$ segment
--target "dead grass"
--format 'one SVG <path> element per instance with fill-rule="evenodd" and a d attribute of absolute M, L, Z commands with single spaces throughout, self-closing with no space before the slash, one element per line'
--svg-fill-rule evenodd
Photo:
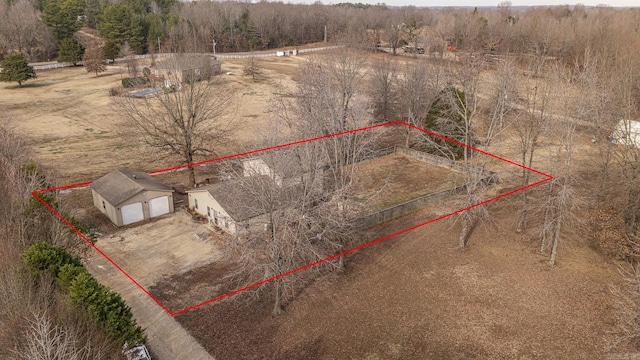
<path fill-rule="evenodd" d="M 495 358 L 550 359 L 554 358 L 603 359 L 603 335 L 612 322 L 607 284 L 620 282 L 614 265 L 606 262 L 588 246 L 584 237 L 575 235 L 561 240 L 558 267 L 550 268 L 536 251 L 538 244 L 524 235 L 512 232 L 518 211 L 512 196 L 489 207 L 496 224 L 476 229 L 467 251 L 454 250 L 460 225 L 447 221 L 441 221 L 349 256 L 346 272 L 321 277 L 288 306 L 284 315 L 272 319 L 269 293 L 257 302 L 245 306 L 225 300 L 182 315 L 177 318 L 217 359 L 345 359 L 441 359 Z M 20 89 L 0 85 L 0 107 L 32 140 L 39 162 L 58 173 L 60 184 L 93 179 L 119 167 L 148 170 L 178 165 L 180 160 L 146 149 L 131 133 L 131 129 L 112 105 L 107 91 L 119 83 L 121 75 L 113 67 L 98 78 L 79 67 L 39 72 L 38 78 Z M 277 58 L 263 62 L 266 79 L 256 83 L 242 75 L 243 60 L 223 62 L 223 71 L 234 73 L 225 77 L 237 90 L 236 118 L 239 124 L 234 139 L 223 152 L 232 153 L 251 147 L 277 121 L 271 118 L 268 102 L 272 94 L 293 86 L 291 78 L 302 58 Z M 456 179 L 417 167 L 403 174 L 396 173 L 398 169 L 412 169 L 411 160 L 398 158 L 373 167 L 371 173 L 355 182 L 364 189 L 386 189 L 392 195 L 375 197 L 381 207 L 415 196 L 431 186 L 440 186 Z M 172 277 L 167 273 L 166 293 L 177 295 L 175 305 L 179 306 L 208 295 L 209 290 L 202 284 L 210 276 L 214 284 L 220 270 L 212 264 L 195 269 L 180 268 L 187 278 Z M 454 209 L 454 205 L 442 203 L 379 227 L 362 236 L 373 238 L 396 231 Z M 490 151 L 517 161 L 512 133 L 506 131 L 496 138 Z M 509 167 L 501 174 L 502 188 L 514 187 L 519 175 L 518 168 Z M 124 266 L 145 266 L 144 260 L 154 261 L 155 270 L 166 265 L 158 249 L 146 254 L 138 264 Z M 91 217 L 89 197 L 84 195 L 71 200 L 71 204 L 80 208 L 79 216 Z M 548 158 L 541 157 L 533 166 L 543 170 L 551 168 Z M 541 153 L 549 152 L 550 139 L 542 139 Z M 170 182 L 181 182 L 182 172 L 169 175 Z M 205 176 L 210 176 L 210 168 L 197 169 Z M 158 280 L 152 276 L 144 280 L 150 285 Z M 583 166 L 587 169 L 592 165 L 585 157 Z M 119 252 L 117 240 L 112 251 Z M 587 143 L 580 150 L 589 152 Z"/>
<path fill-rule="evenodd" d="M 602 326 L 609 324 L 607 284 L 618 281 L 616 271 L 584 244 L 563 250 L 562 262 L 555 268 L 548 267 L 542 257 L 535 254 L 536 244 L 513 235 L 511 224 L 515 220 L 513 209 L 503 202 L 490 209 L 499 221 L 496 227 L 479 228 L 466 251 L 454 250 L 458 228 L 447 221 L 442 221 L 359 252 L 352 256 L 343 275 L 330 274 L 316 281 L 288 306 L 284 315 L 274 318 L 269 315 L 270 300 L 268 296 L 250 306 L 224 301 L 179 316 L 178 320 L 218 359 L 258 359 L 277 358 L 298 359 L 415 359 L 436 358 L 459 359 L 479 358 L 508 359 L 514 358 L 541 359 L 556 358 L 603 359 Z M 374 233 L 398 230 L 429 216 L 431 210 L 427 210 L 387 225 Z"/>
<path fill-rule="evenodd" d="M 387 156 L 366 161 L 357 165 L 356 174 L 353 185 L 356 199 L 370 212 L 390 207 L 429 194 L 449 189 L 464 183 L 464 179 L 462 175 L 454 171 L 422 162 L 400 154 L 394 154 Z"/>

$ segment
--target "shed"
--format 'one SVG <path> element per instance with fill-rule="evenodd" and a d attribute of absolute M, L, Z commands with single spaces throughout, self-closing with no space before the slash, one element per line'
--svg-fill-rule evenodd
<path fill-rule="evenodd" d="M 126 225 L 174 212 L 172 188 L 160 182 L 145 172 L 126 170 L 116 170 L 105 175 L 91 184 L 92 193 L 94 205 L 102 212 L 117 226 Z"/>
<path fill-rule="evenodd" d="M 239 236 L 243 231 L 253 229 L 264 229 L 265 222 L 262 218 L 264 213 L 263 209 L 258 200 L 247 191 L 243 181 L 237 179 L 235 180 L 230 180 L 187 191 L 189 207 L 201 215 L 207 217 L 210 225 L 214 225 L 233 235 Z M 268 176 L 256 176 L 252 179 L 261 179 L 265 185 L 273 182 Z"/>
<path fill-rule="evenodd" d="M 612 137 L 612 143 L 619 144 L 627 145 L 629 146 L 640 147 L 640 121 L 630 120 L 623 120 L 625 119 L 619 121 L 616 127 L 613 132 Z"/>

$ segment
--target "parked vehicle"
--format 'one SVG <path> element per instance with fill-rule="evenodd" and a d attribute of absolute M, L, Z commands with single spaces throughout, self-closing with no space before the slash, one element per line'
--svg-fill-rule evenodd
<path fill-rule="evenodd" d="M 144 344 L 140 344 L 130 349 L 125 351 L 124 354 L 127 360 L 151 360 L 151 357 L 148 351 L 148 350 Z"/>
<path fill-rule="evenodd" d="M 424 54 L 424 52 L 425 52 L 423 47 L 404 46 L 403 47 L 403 51 L 406 53 L 411 53 Z"/>

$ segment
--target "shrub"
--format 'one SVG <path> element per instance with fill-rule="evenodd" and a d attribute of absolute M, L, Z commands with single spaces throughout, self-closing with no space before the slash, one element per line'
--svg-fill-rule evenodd
<path fill-rule="evenodd" d="M 132 77 L 130 78 L 123 78 L 122 81 L 122 86 L 126 88 L 133 88 L 139 86 L 147 85 L 149 84 L 149 80 L 145 77 Z"/>
<path fill-rule="evenodd" d="M 50 245 L 44 242 L 37 242 L 30 247 L 22 256 L 23 262 L 28 268 L 37 273 L 48 271 L 57 278 L 62 267 L 68 264 L 76 266 L 82 266 L 79 258 L 72 256 L 63 249 L 55 246 Z"/>
<path fill-rule="evenodd" d="M 66 264 L 61 266 L 59 270 L 58 277 L 58 282 L 63 289 L 69 290 L 71 283 L 82 273 L 87 271 L 84 267 L 71 264 Z"/>
<path fill-rule="evenodd" d="M 109 96 L 119 96 L 121 93 L 122 95 L 123 90 L 121 87 L 113 87 L 109 89 Z"/>
<path fill-rule="evenodd" d="M 72 256 L 62 248 L 50 245 L 43 242 L 38 242 L 30 247 L 23 255 L 23 263 L 33 271 L 39 273 L 47 271 L 54 275 L 62 288 L 68 290 L 72 303 L 85 308 L 95 320 L 103 325 L 108 333 L 122 344 L 127 343 L 133 345 L 146 342 L 143 329 L 137 325 L 130 308 L 117 293 L 110 291 L 108 287 L 101 285 L 82 265 L 78 258 Z"/>

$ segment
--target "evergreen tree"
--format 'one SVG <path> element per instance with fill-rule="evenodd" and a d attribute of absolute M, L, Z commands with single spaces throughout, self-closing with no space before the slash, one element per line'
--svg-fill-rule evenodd
<path fill-rule="evenodd" d="M 45 3 L 42 18 L 42 22 L 50 28 L 58 41 L 71 37 L 81 27 L 82 23 L 78 20 L 78 16 L 83 15 L 83 9 L 78 0 L 52 0 Z"/>
<path fill-rule="evenodd" d="M 33 67 L 29 66 L 27 61 L 23 55 L 18 53 L 14 53 L 5 57 L 1 64 L 2 70 L 0 73 L 0 81 L 7 82 L 18 82 L 20 88 L 23 82 L 37 77 Z"/>
<path fill-rule="evenodd" d="M 424 127 L 455 140 L 464 142 L 464 119 L 456 110 L 461 108 L 461 103 L 464 103 L 465 95 L 463 91 L 459 90 L 454 87 L 450 86 L 441 91 L 440 95 L 433 103 L 429 109 L 424 123 Z M 440 155 L 447 154 L 456 159 L 462 158 L 464 149 L 459 145 L 440 139 L 434 139 L 432 143 L 425 144 L 426 150 Z"/>
<path fill-rule="evenodd" d="M 59 51 L 58 62 L 69 62 L 75 65 L 80 61 L 81 61 L 84 53 L 84 48 L 80 42 L 74 38 L 64 38 L 60 43 L 59 47 Z"/>
<path fill-rule="evenodd" d="M 112 40 L 107 40 L 105 43 L 104 47 L 102 49 L 104 57 L 105 58 L 110 60 L 115 61 L 115 58 L 119 55 L 120 51 L 120 47 L 117 43 Z"/>

